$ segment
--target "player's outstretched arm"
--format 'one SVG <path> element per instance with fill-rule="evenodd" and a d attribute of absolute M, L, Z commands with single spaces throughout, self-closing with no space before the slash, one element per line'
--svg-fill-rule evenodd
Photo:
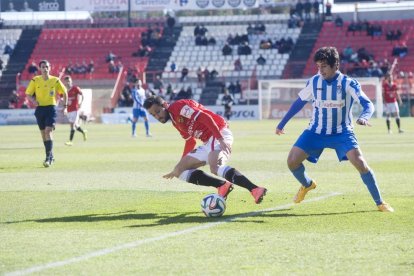
<path fill-rule="evenodd" d="M 288 121 L 295 115 L 306 105 L 307 101 L 303 101 L 299 96 L 296 101 L 293 103 L 288 111 L 282 119 L 276 128 L 276 129 L 275 133 L 278 135 L 284 134 L 284 128 Z"/>

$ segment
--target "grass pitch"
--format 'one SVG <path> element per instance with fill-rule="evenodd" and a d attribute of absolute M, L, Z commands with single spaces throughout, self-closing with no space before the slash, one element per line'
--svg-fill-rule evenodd
<path fill-rule="evenodd" d="M 197 186 L 177 180 L 165 180 L 161 176 L 171 171 L 181 155 L 184 143 L 171 125 L 151 124 L 152 138 L 145 138 L 142 123 L 137 127 L 141 135 L 134 139 L 130 137 L 130 125 L 87 125 L 89 140 L 83 143 L 81 134 L 76 133 L 73 147 L 63 146 L 69 135 L 68 125 L 58 125 L 55 135 L 55 164 L 50 168 L 43 168 L 44 150 L 37 126 L 0 126 L 0 274 L 77 275 L 260 275 L 372 275 L 376 274 L 397 275 L 414 275 L 414 188 L 414 119 L 402 118 L 405 134 L 386 134 L 385 120 L 373 120 L 373 128 L 356 126 L 357 137 L 365 157 L 375 172 L 384 198 L 396 209 L 395 213 L 379 213 L 357 172 L 348 161 L 339 163 L 333 150 L 326 150 L 317 165 L 306 163 L 308 174 L 318 182 L 317 189 L 309 193 L 307 199 L 315 199 L 294 206 L 291 201 L 299 186 L 287 168 L 286 163 L 287 154 L 297 137 L 307 125 L 307 120 L 292 120 L 286 127 L 287 134 L 279 137 L 274 134 L 276 121 L 230 122 L 235 137 L 232 158 L 229 164 L 237 168 L 257 184 L 268 188 L 268 193 L 261 205 L 256 205 L 248 191 L 238 187 L 230 194 L 225 215 L 219 219 L 205 218 L 200 209 L 200 202 L 204 195 L 216 191 L 212 188 Z"/>

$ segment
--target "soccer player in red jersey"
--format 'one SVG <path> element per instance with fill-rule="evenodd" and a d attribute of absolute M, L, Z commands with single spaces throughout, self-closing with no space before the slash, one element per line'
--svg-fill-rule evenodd
<path fill-rule="evenodd" d="M 390 126 L 390 116 L 395 117 L 395 118 L 399 133 L 403 133 L 401 126 L 398 102 L 401 106 L 402 102 L 400 96 L 398 92 L 398 88 L 396 84 L 393 80 L 392 74 L 387 73 L 384 78 L 383 85 L 382 83 L 383 91 L 383 96 L 384 108 L 386 115 L 386 122 L 388 133 L 392 133 Z"/>
<path fill-rule="evenodd" d="M 170 119 L 174 127 L 178 130 L 182 137 L 186 141 L 183 152 L 182 157 L 171 172 L 162 177 L 169 179 L 176 177 L 184 181 L 198 185 L 207 186 L 212 186 L 218 188 L 218 194 L 226 198 L 233 188 L 233 183 L 244 188 L 248 189 L 254 198 L 255 203 L 260 203 L 267 191 L 267 188 L 259 187 L 254 184 L 236 169 L 225 164 L 230 159 L 233 136 L 224 118 L 207 109 L 202 105 L 192 100 L 185 99 L 176 101 L 170 104 L 159 96 L 149 96 L 144 103 L 144 108 L 155 118 L 162 123 L 167 123 Z M 223 180 L 207 174 L 197 168 L 208 164 L 212 173 L 226 179 Z M 196 148 L 196 139 L 200 140 L 204 143 Z"/>
<path fill-rule="evenodd" d="M 72 80 L 71 76 L 64 76 L 64 84 L 67 89 L 68 93 L 68 98 L 67 117 L 70 124 L 70 136 L 69 141 L 64 144 L 68 146 L 73 146 L 73 139 L 75 131 L 76 130 L 82 133 L 84 141 L 88 140 L 87 139 L 87 130 L 83 130 L 80 126 L 79 119 L 79 110 L 83 102 L 84 97 L 81 90 L 78 86 L 74 86 Z"/>

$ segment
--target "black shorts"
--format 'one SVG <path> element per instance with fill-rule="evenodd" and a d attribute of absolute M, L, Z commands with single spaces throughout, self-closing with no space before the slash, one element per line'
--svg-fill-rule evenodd
<path fill-rule="evenodd" d="M 53 104 L 49 106 L 38 106 L 35 111 L 35 116 L 40 130 L 44 130 L 47 127 L 55 127 L 56 119 L 56 108 Z"/>

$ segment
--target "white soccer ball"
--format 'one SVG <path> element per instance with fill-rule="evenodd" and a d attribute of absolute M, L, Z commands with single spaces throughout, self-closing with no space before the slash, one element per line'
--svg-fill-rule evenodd
<path fill-rule="evenodd" d="M 207 217 L 219 217 L 223 215 L 226 209 L 226 203 L 225 199 L 221 196 L 217 194 L 209 194 L 202 199 L 201 204 L 202 211 L 205 215 Z"/>

